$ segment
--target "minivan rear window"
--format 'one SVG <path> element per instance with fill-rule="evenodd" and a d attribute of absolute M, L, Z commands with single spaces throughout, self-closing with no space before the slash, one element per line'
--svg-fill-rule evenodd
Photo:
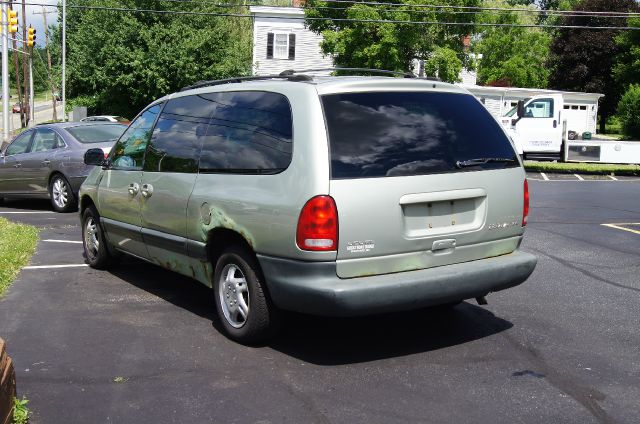
<path fill-rule="evenodd" d="M 331 154 L 331 174 L 333 179 L 404 176 L 503 168 L 519 166 L 515 151 L 497 122 L 473 96 L 465 94 L 437 92 L 368 92 L 323 95 L 321 99 L 326 120 Z M 489 161 L 472 166 L 459 166 L 461 162 L 482 158 L 507 159 L 502 161 Z"/>

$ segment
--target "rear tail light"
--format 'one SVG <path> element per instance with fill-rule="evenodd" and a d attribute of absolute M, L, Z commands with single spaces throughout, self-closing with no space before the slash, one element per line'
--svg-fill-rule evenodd
<path fill-rule="evenodd" d="M 523 227 L 527 225 L 527 219 L 529 212 L 529 205 L 530 199 L 527 179 L 525 179 L 524 182 L 524 197 L 523 212 L 522 225 Z"/>
<path fill-rule="evenodd" d="M 107 160 L 109 153 L 110 152 L 104 152 L 104 159 Z"/>
<path fill-rule="evenodd" d="M 337 210 L 334 199 L 329 196 L 316 196 L 309 200 L 302 209 L 298 222 L 296 238 L 296 242 L 298 247 L 303 250 L 316 251 L 326 251 L 337 250 L 338 232 L 338 217 Z"/>

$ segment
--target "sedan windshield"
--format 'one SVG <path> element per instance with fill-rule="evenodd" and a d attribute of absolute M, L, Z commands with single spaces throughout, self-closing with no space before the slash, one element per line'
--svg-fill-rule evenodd
<path fill-rule="evenodd" d="M 95 125 L 91 125 L 68 128 L 66 130 L 78 141 L 85 144 L 92 143 L 97 143 L 117 140 L 127 128 L 126 126 L 118 124 L 99 124 Z"/>

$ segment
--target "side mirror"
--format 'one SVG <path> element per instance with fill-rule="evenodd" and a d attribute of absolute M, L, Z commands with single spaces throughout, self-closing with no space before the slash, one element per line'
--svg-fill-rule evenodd
<path fill-rule="evenodd" d="M 94 148 L 86 151 L 84 155 L 84 162 L 86 165 L 103 166 L 105 163 L 105 155 L 103 150 L 99 148 Z"/>
<path fill-rule="evenodd" d="M 524 117 L 525 113 L 524 102 L 523 100 L 519 100 L 517 104 L 517 114 L 518 118 L 520 118 Z"/>

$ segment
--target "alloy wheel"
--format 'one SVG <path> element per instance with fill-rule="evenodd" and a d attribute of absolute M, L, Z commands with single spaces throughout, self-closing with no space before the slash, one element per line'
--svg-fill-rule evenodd
<path fill-rule="evenodd" d="M 228 323 L 235 328 L 240 328 L 246 323 L 249 313 L 249 292 L 246 279 L 240 268 L 234 264 L 228 264 L 224 267 L 220 276 L 219 287 L 219 298 L 224 316 Z"/>

